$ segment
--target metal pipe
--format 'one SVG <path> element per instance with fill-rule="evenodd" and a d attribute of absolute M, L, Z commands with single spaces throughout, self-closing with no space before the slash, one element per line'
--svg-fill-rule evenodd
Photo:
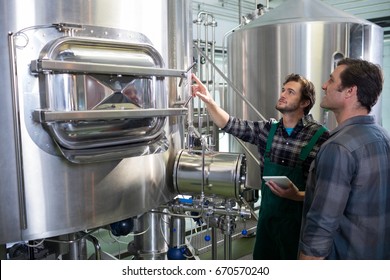
<path fill-rule="evenodd" d="M 242 208 L 240 209 L 234 210 L 236 209 L 217 208 L 212 208 L 214 209 L 209 209 L 213 214 L 220 215 L 239 216 L 243 218 L 250 218 L 251 216 L 250 211 L 247 210 Z M 197 212 L 201 210 L 201 209 L 193 207 L 185 206 L 184 205 L 180 207 L 181 210 L 185 212 L 187 211 L 192 212 Z M 152 211 L 155 213 L 160 213 L 157 211 Z M 187 217 L 191 217 L 189 216 L 187 215 Z"/>
<path fill-rule="evenodd" d="M 101 258 L 102 250 L 99 242 L 97 238 L 91 235 L 87 235 L 86 238 L 88 240 L 93 244 L 95 251 L 95 259 L 97 260 L 101 260 Z"/>
<path fill-rule="evenodd" d="M 205 181 L 205 149 L 206 146 L 203 138 L 202 145 L 202 176 L 201 193 L 201 201 L 203 202 L 204 197 Z"/>
<path fill-rule="evenodd" d="M 197 25 L 197 39 L 196 41 L 198 46 L 200 47 L 201 43 L 201 31 L 200 26 L 202 22 L 202 18 L 201 15 L 205 12 L 199 12 L 197 16 L 197 20 L 195 22 Z M 200 111 L 201 105 L 201 100 L 198 100 L 198 127 L 202 123 Z M 197 56 L 198 68 L 200 71 L 201 63 L 201 54 L 198 52 Z M 201 131 L 198 132 L 201 134 Z"/>
<path fill-rule="evenodd" d="M 180 248 L 185 245 L 185 221 L 183 217 L 171 217 L 170 224 L 170 235 L 169 246 L 175 248 Z"/>
<path fill-rule="evenodd" d="M 72 260 L 78 260 L 80 255 L 79 244 L 80 239 L 77 238 L 75 234 L 76 233 L 72 233 L 68 235 L 70 240 L 77 240 L 77 242 L 71 242 L 69 245 L 69 259 Z"/>
<path fill-rule="evenodd" d="M 211 56 L 211 60 L 215 62 L 215 19 L 213 15 L 211 14 L 207 14 L 206 17 L 206 22 L 204 23 L 205 29 L 205 53 L 207 57 Z M 206 63 L 205 75 L 206 87 L 210 89 L 210 80 L 212 83 L 212 93 L 215 94 L 215 78 L 212 74 L 210 78 L 210 68 L 208 63 Z M 206 112 L 206 108 L 203 108 L 203 115 L 206 116 L 206 135 L 209 135 L 210 133 L 209 116 Z M 211 26 L 211 31 L 212 37 L 210 42 L 209 40 L 209 26 Z M 209 17 L 211 18 L 211 22 L 209 21 Z M 211 52 L 209 55 L 209 47 Z"/>
<path fill-rule="evenodd" d="M 204 23 L 205 31 L 205 37 L 204 41 L 205 51 L 205 56 L 208 57 L 209 57 L 209 48 L 208 29 L 208 25 L 207 16 L 206 18 L 206 22 Z M 208 135 L 209 135 L 209 120 L 208 116 L 205 105 L 202 110 L 202 122 L 203 120 L 203 116 L 207 117 L 206 118 L 206 130 L 205 134 Z M 205 65 L 205 85 L 209 90 L 209 84 L 210 80 L 209 73 L 209 65 L 207 62 Z M 199 127 L 199 131 L 202 135 L 202 131 L 203 123 L 200 122 L 198 123 Z"/>
<path fill-rule="evenodd" d="M 198 24 L 197 40 L 197 44 L 200 49 L 202 40 L 201 39 L 201 34 L 199 26 L 204 21 L 204 43 L 205 55 L 209 60 L 209 55 L 211 55 L 211 60 L 215 62 L 215 28 L 217 25 L 214 16 L 211 14 L 203 11 L 198 13 L 197 18 L 194 22 Z M 202 134 L 203 116 L 207 117 L 206 118 L 206 135 L 210 134 L 209 116 L 206 112 L 206 108 L 202 108 L 202 104 L 199 99 L 198 106 L 198 130 L 200 134 Z M 206 63 L 205 68 L 205 87 L 209 88 L 210 77 L 209 64 Z M 215 72 L 214 68 L 211 74 L 212 88 L 212 93 L 215 93 Z M 212 35 L 211 41 L 209 41 L 209 27 L 211 27 L 211 31 Z M 198 52 L 198 61 L 200 62 L 201 57 Z M 209 49 L 210 47 L 211 54 L 209 54 Z M 216 139 L 215 133 L 213 135 Z"/>
<path fill-rule="evenodd" d="M 212 256 L 212 260 L 217 260 L 218 258 L 218 244 L 217 229 L 213 227 L 212 228 L 211 232 L 212 234 L 211 238 L 212 244 L 211 250 Z"/>
<path fill-rule="evenodd" d="M 236 137 L 235 138 L 240 145 L 241 145 L 244 150 L 245 150 L 246 154 L 249 154 L 252 159 L 260 166 L 260 162 L 257 157 L 257 156 L 252 153 L 245 144 L 242 140 Z"/>
<path fill-rule="evenodd" d="M 241 20 L 241 12 L 242 14 L 241 9 L 241 0 L 239 0 L 238 3 L 238 21 L 240 24 Z"/>
<path fill-rule="evenodd" d="M 235 86 L 229 78 L 216 66 L 214 62 L 210 61 L 210 59 L 206 57 L 205 57 L 215 68 L 216 70 L 228 84 L 241 98 L 255 113 L 260 119 L 265 120 L 267 120 L 265 118 L 250 102 Z M 195 45 L 195 47 L 199 52 L 203 54 L 203 53 L 199 48 L 199 47 Z"/>
<path fill-rule="evenodd" d="M 244 205 L 246 205 L 255 219 L 258 220 L 258 216 L 255 212 L 254 210 L 250 205 L 245 199 L 246 198 L 242 197 L 240 198 Z"/>
<path fill-rule="evenodd" d="M 225 234 L 224 237 L 224 259 L 227 260 L 231 260 L 232 258 L 232 236 L 229 234 Z"/>
<path fill-rule="evenodd" d="M 217 25 L 217 22 L 213 19 L 211 23 L 212 31 L 211 54 L 211 58 L 215 63 L 215 46 L 216 42 L 215 35 L 215 29 Z M 215 97 L 216 87 L 216 81 L 215 68 L 213 67 L 211 72 L 212 90 L 213 91 Z M 213 137 L 211 138 L 212 140 L 212 146 L 216 146 L 216 144 L 218 140 L 218 129 L 215 124 L 214 126 L 213 124 Z M 208 127 L 209 125 L 209 121 L 207 121 Z M 209 116 L 208 114 L 208 118 L 209 120 Z M 208 129 L 210 130 L 209 126 Z"/>
<path fill-rule="evenodd" d="M 18 193 L 19 205 L 20 229 L 27 229 L 27 218 L 25 200 L 24 182 L 23 169 L 22 146 L 21 142 L 20 125 L 20 118 L 19 114 L 20 110 L 19 105 L 19 92 L 17 82 L 17 73 L 15 63 L 15 51 L 14 38 L 13 33 L 9 33 L 8 38 L 10 65 L 12 75 L 11 79 L 12 101 L 14 110 L 13 111 L 14 134 L 15 144 L 16 175 Z"/>

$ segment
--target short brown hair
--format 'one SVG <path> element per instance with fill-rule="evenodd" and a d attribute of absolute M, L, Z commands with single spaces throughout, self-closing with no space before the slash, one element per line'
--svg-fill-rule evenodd
<path fill-rule="evenodd" d="M 379 66 L 367 61 L 361 59 L 345 58 L 340 60 L 337 65 L 346 65 L 346 67 L 340 74 L 341 81 L 342 85 L 342 89 L 353 86 L 357 86 L 357 97 L 360 104 L 364 107 L 370 112 L 372 108 L 376 103 L 382 91 L 384 79 L 383 78 L 383 74 L 381 69 Z"/>

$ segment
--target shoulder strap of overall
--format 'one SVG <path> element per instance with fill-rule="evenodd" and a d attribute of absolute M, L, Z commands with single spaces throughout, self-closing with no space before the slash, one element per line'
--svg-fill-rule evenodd
<path fill-rule="evenodd" d="M 278 122 L 272 122 L 269 134 L 268 135 L 266 146 L 265 154 L 264 156 L 265 158 L 269 158 L 269 156 L 271 149 L 272 144 L 274 136 L 278 126 Z"/>
<path fill-rule="evenodd" d="M 327 131 L 327 129 L 323 126 L 321 126 L 316 132 L 307 145 L 303 148 L 302 148 L 299 159 L 303 161 L 305 160 L 311 151 L 318 140 L 325 131 Z"/>

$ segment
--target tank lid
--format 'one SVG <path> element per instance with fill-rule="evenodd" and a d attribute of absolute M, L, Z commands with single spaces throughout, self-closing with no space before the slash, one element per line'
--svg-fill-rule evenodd
<path fill-rule="evenodd" d="M 307 21 L 347 22 L 351 22 L 369 24 L 374 24 L 366 20 L 361 19 L 345 12 L 337 9 L 319 0 L 288 0 L 250 23 L 246 26 L 258 26 L 282 23 L 289 23 Z"/>

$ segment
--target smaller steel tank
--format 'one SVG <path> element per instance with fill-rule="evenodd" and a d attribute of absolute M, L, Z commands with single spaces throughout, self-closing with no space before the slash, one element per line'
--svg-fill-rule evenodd
<path fill-rule="evenodd" d="M 176 157 L 174 168 L 174 186 L 177 193 L 182 194 L 202 194 L 209 196 L 217 196 L 227 198 L 239 198 L 245 188 L 246 176 L 246 158 L 244 154 L 234 153 L 210 152 L 195 151 L 181 150 Z"/>

